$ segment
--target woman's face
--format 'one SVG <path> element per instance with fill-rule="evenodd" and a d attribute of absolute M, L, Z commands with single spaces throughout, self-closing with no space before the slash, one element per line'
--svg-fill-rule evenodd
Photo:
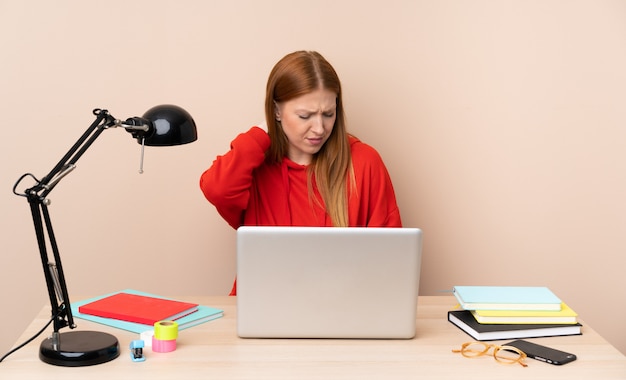
<path fill-rule="evenodd" d="M 288 141 L 288 158 L 294 162 L 303 165 L 307 165 L 311 163 L 313 155 L 320 150 L 331 134 L 336 120 L 336 105 L 337 93 L 324 89 L 319 89 L 312 92 L 276 105 L 276 118 L 280 123 Z"/>

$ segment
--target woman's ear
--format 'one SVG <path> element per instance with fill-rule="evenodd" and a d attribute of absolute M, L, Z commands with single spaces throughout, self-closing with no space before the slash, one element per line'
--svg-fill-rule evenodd
<path fill-rule="evenodd" d="M 281 115 L 280 108 L 277 102 L 275 100 L 274 102 L 275 120 L 279 122 L 281 121 Z"/>

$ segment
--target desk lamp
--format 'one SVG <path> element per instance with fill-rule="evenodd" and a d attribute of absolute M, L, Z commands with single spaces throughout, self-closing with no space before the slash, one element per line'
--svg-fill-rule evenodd
<path fill-rule="evenodd" d="M 110 334 L 96 331 L 74 331 L 59 333 L 60 329 L 65 327 L 76 328 L 71 310 L 69 297 L 58 248 L 52 227 L 48 208 L 50 202 L 47 196 L 64 177 L 75 169 L 77 161 L 104 130 L 116 127 L 125 128 L 141 145 L 140 173 L 143 172 L 143 158 L 144 146 L 169 146 L 189 143 L 197 139 L 196 125 L 192 117 L 182 108 L 172 105 L 160 105 L 150 109 L 141 117 L 134 117 L 122 121 L 111 116 L 107 110 L 95 109 L 92 113 L 97 117 L 86 131 L 48 174 L 40 180 L 28 173 L 21 176 L 13 188 L 13 194 L 27 198 L 31 211 L 50 302 L 52 307 L 51 314 L 54 330 L 52 334 L 41 343 L 39 356 L 42 361 L 54 365 L 76 367 L 105 363 L 119 356 L 119 344 L 117 338 Z M 27 176 L 35 180 L 35 185 L 20 193 L 16 192 L 17 187 Z M 53 260 L 49 260 L 48 247 L 52 250 Z"/>

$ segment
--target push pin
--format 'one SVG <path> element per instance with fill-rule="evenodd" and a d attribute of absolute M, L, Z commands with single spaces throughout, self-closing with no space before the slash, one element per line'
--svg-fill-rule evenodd
<path fill-rule="evenodd" d="M 132 361 L 137 362 L 141 362 L 146 360 L 145 356 L 143 355 L 144 341 L 142 340 L 133 340 L 130 344 L 130 356 Z"/>

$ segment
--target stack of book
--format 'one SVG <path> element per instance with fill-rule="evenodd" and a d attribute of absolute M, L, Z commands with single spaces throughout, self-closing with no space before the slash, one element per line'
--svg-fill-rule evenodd
<path fill-rule="evenodd" d="M 75 317 L 138 333 L 151 330 L 155 322 L 163 320 L 175 320 L 178 324 L 178 329 L 182 330 L 223 316 L 223 310 L 193 303 L 179 301 L 131 289 L 121 291 L 85 300 L 71 304 L 72 313 Z"/>
<path fill-rule="evenodd" d="M 472 337 L 477 340 L 517 339 L 569 335 L 581 335 L 581 325 L 577 319 L 577 314 L 551 291 L 545 287 L 455 286 L 454 294 L 459 302 L 461 309 L 448 312 L 448 320 Z"/>

